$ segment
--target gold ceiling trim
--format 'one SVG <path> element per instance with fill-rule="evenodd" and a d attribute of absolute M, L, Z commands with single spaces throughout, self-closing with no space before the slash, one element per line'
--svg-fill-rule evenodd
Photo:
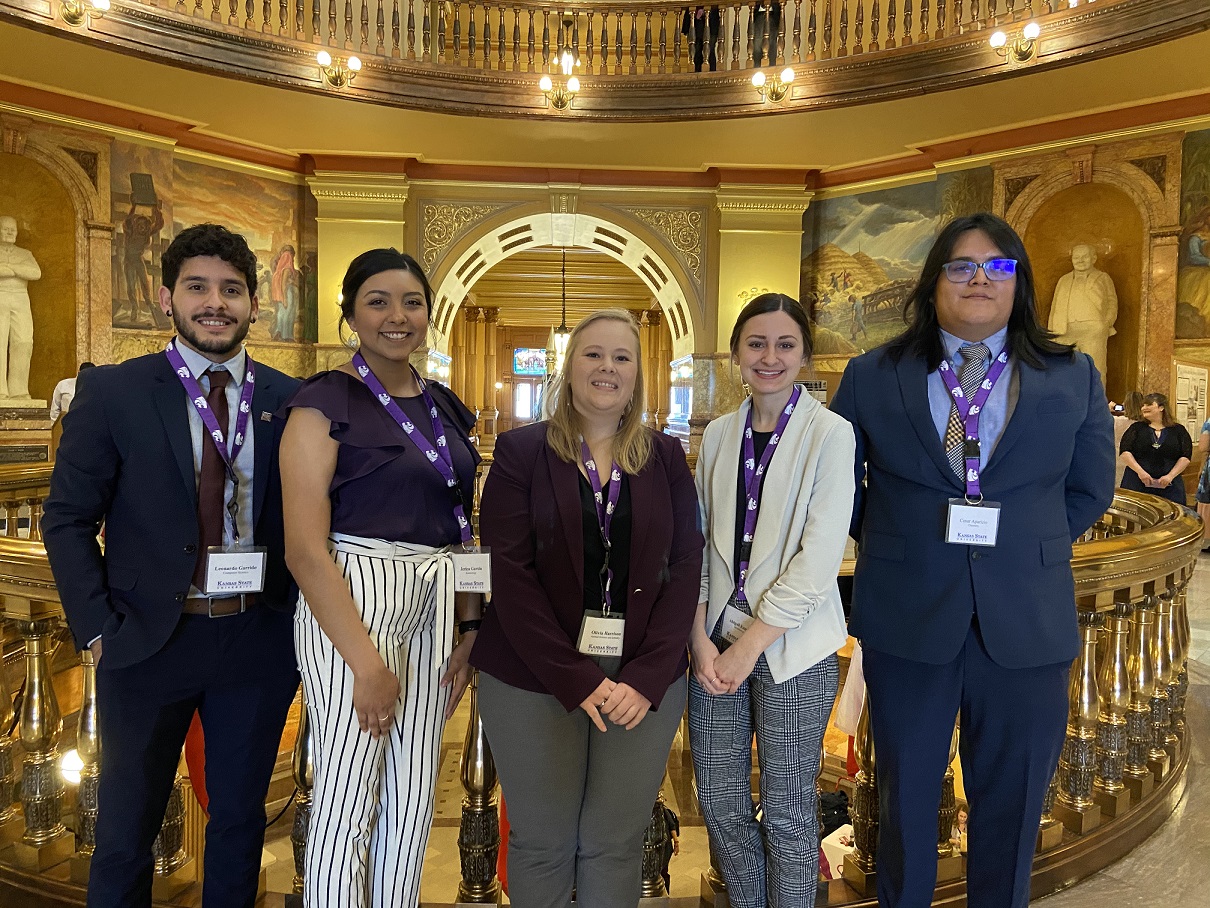
<path fill-rule="evenodd" d="M 297 186 L 306 186 L 306 177 L 301 174 L 265 165 L 245 161 L 209 152 L 186 148 L 175 144 L 173 150 L 174 157 L 231 171 L 236 171 L 255 176 L 262 177 Z"/>
<path fill-rule="evenodd" d="M 166 63 L 244 80 L 331 96 L 315 62 L 317 49 L 345 58 L 355 53 L 363 64 L 355 81 L 340 89 L 340 97 L 382 105 L 439 112 L 510 117 L 552 117 L 615 121 L 665 121 L 774 115 L 904 98 L 1078 63 L 1195 34 L 1210 26 L 1210 7 L 1201 0 L 1111 0 L 1037 16 L 1043 27 L 1038 58 L 1026 65 L 1007 65 L 987 41 L 988 27 L 1002 21 L 988 10 L 958 28 L 948 16 L 937 34 L 922 32 L 912 44 L 884 49 L 860 36 L 810 30 L 803 4 L 785 5 L 783 64 L 789 63 L 796 75 L 792 95 L 779 104 L 767 104 L 751 86 L 753 59 L 738 39 L 750 7 L 739 0 L 720 5 L 729 24 L 721 38 L 723 72 L 689 73 L 679 28 L 673 29 L 670 43 L 665 33 L 683 5 L 671 0 L 640 0 L 600 6 L 585 2 L 563 10 L 578 23 L 572 38 L 584 53 L 580 93 L 567 110 L 555 111 L 537 87 L 550 38 L 539 41 L 540 57 L 505 34 L 491 16 L 525 13 L 541 27 L 550 10 L 531 3 L 497 0 L 465 5 L 456 17 L 443 5 L 428 30 L 427 3 L 411 0 L 400 3 L 401 13 L 416 19 L 407 29 L 368 23 L 369 0 L 360 3 L 361 22 L 354 20 L 354 3 L 346 3 L 339 23 L 332 3 L 325 23 L 315 0 L 300 18 L 297 4 L 251 4 L 251 15 L 229 23 L 153 5 L 147 0 L 121 0 L 107 13 L 102 26 L 71 29 L 54 14 L 54 6 L 19 0 L 0 0 L 0 11 L 9 20 Z M 588 37 L 593 21 L 608 18 L 617 39 L 598 29 L 595 47 Z M 622 19 L 638 28 L 621 38 Z M 588 25 L 582 44 L 579 29 Z"/>

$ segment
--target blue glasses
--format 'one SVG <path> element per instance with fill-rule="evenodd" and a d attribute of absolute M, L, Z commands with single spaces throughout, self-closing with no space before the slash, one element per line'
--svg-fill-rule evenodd
<path fill-rule="evenodd" d="M 942 266 L 948 280 L 955 283 L 966 283 L 974 278 L 978 270 L 982 268 L 987 279 L 991 281 L 1005 281 L 1015 276 L 1017 265 L 1017 260 L 1009 258 L 995 258 L 982 263 L 965 260 L 951 261 Z"/>

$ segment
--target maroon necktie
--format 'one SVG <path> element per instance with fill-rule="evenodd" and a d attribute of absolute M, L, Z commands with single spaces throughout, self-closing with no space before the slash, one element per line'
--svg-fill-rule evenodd
<path fill-rule="evenodd" d="M 209 547 L 223 545 L 223 534 L 226 470 L 223 460 L 203 424 L 202 452 L 200 474 L 198 484 L 198 509 L 199 549 L 193 577 L 193 584 L 200 592 L 205 590 L 205 566 Z M 206 373 L 211 381 L 206 400 L 220 427 L 227 433 L 229 414 L 226 390 L 231 374 L 224 369 L 212 368 Z"/>

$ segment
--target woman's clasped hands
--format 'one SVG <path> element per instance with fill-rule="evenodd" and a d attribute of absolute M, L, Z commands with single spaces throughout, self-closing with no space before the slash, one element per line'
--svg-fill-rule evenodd
<path fill-rule="evenodd" d="M 598 686 L 580 705 L 600 732 L 608 731 L 604 721 L 606 717 L 616 725 L 624 726 L 628 731 L 638 725 L 646 715 L 651 705 L 650 701 L 628 684 L 605 678 Z"/>

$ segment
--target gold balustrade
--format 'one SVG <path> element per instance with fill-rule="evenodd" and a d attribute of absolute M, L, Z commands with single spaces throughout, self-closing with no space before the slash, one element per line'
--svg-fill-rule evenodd
<path fill-rule="evenodd" d="M 780 21 L 758 13 L 756 0 L 731 0 L 711 6 L 720 10 L 717 34 L 704 34 L 705 45 L 714 47 L 720 72 L 694 74 L 691 39 L 682 33 L 683 0 L 622 0 L 551 5 L 533 0 L 344 0 L 286 0 L 240 3 L 236 0 L 114 0 L 101 28 L 75 28 L 56 15 L 60 4 L 36 0 L 0 0 L 0 15 L 184 66 L 313 91 L 337 91 L 379 104 L 441 111 L 665 120 L 847 105 L 942 89 L 1156 43 L 1199 31 L 1210 24 L 1210 11 L 1202 0 L 1102 0 L 1072 8 L 1060 0 L 793 0 L 779 4 Z M 538 87 L 538 74 L 559 71 L 551 62 L 566 47 L 576 60 L 583 90 L 567 110 L 553 110 Z M 1025 67 L 999 54 L 987 41 L 994 29 L 1016 30 L 1028 19 L 1042 24 L 1037 57 Z M 784 103 L 769 104 L 749 83 L 764 32 L 764 66 L 794 66 L 800 78 Z M 342 75 L 329 86 L 315 62 L 318 51 L 329 53 Z M 350 74 L 345 63 L 357 55 L 362 69 Z"/>
<path fill-rule="evenodd" d="M 1183 789 L 1188 749 L 1184 717 L 1189 643 L 1187 587 L 1203 537 L 1200 521 L 1156 497 L 1119 492 L 1106 516 L 1074 548 L 1073 565 L 1081 639 L 1081 651 L 1072 669 L 1067 741 L 1048 796 L 1035 867 L 1054 889 L 1113 860 L 1163 822 Z M 70 877 L 79 885 L 84 881 L 95 816 L 95 797 L 87 793 L 104 753 L 96 729 L 95 666 L 83 655 L 82 704 L 77 719 L 77 745 L 84 767 L 74 815 L 76 843 L 64 825 L 64 793 L 58 765 L 62 717 L 51 679 L 50 651 L 62 628 L 61 610 L 44 549 L 33 526 L 28 539 L 0 535 L 0 618 L 14 624 L 24 642 L 25 692 L 17 722 L 24 758 L 19 803 L 12 803 L 14 746 L 0 733 L 0 847 L 12 841 L 11 866 L 19 872 L 38 873 L 77 852 Z M 466 793 L 459 845 L 464 864 L 458 901 L 496 901 L 494 862 L 499 843 L 494 765 L 477 715 L 472 715 L 461 757 L 461 780 Z M 857 849 L 843 865 L 844 880 L 861 894 L 874 892 L 878 834 L 876 753 L 864 708 L 855 750 L 860 769 L 852 811 Z M 0 468 L 0 492 L 18 497 L 40 513 L 50 467 Z M 304 712 L 296 742 L 294 777 L 302 796 L 295 826 L 296 857 L 303 855 L 310 776 L 309 736 Z M 162 832 L 158 871 L 165 876 L 191 859 L 181 849 L 181 811 L 171 805 Z M 938 853 L 945 858 L 944 830 L 950 827 L 955 804 L 947 797 L 938 824 Z M 1068 853 L 1083 840 L 1097 845 L 1074 875 Z M 662 815 L 654 813 L 646 844 L 653 855 L 662 838 Z M 13 725 L 9 693 L 0 691 L 0 732 Z M 1121 824 L 1137 835 L 1116 834 L 1102 846 L 1095 837 L 1108 824 Z M 964 882 L 940 880 L 939 896 Z M 846 562 L 841 573 L 852 574 L 853 562 Z M 7 870 L 0 860 L 0 885 Z"/>

